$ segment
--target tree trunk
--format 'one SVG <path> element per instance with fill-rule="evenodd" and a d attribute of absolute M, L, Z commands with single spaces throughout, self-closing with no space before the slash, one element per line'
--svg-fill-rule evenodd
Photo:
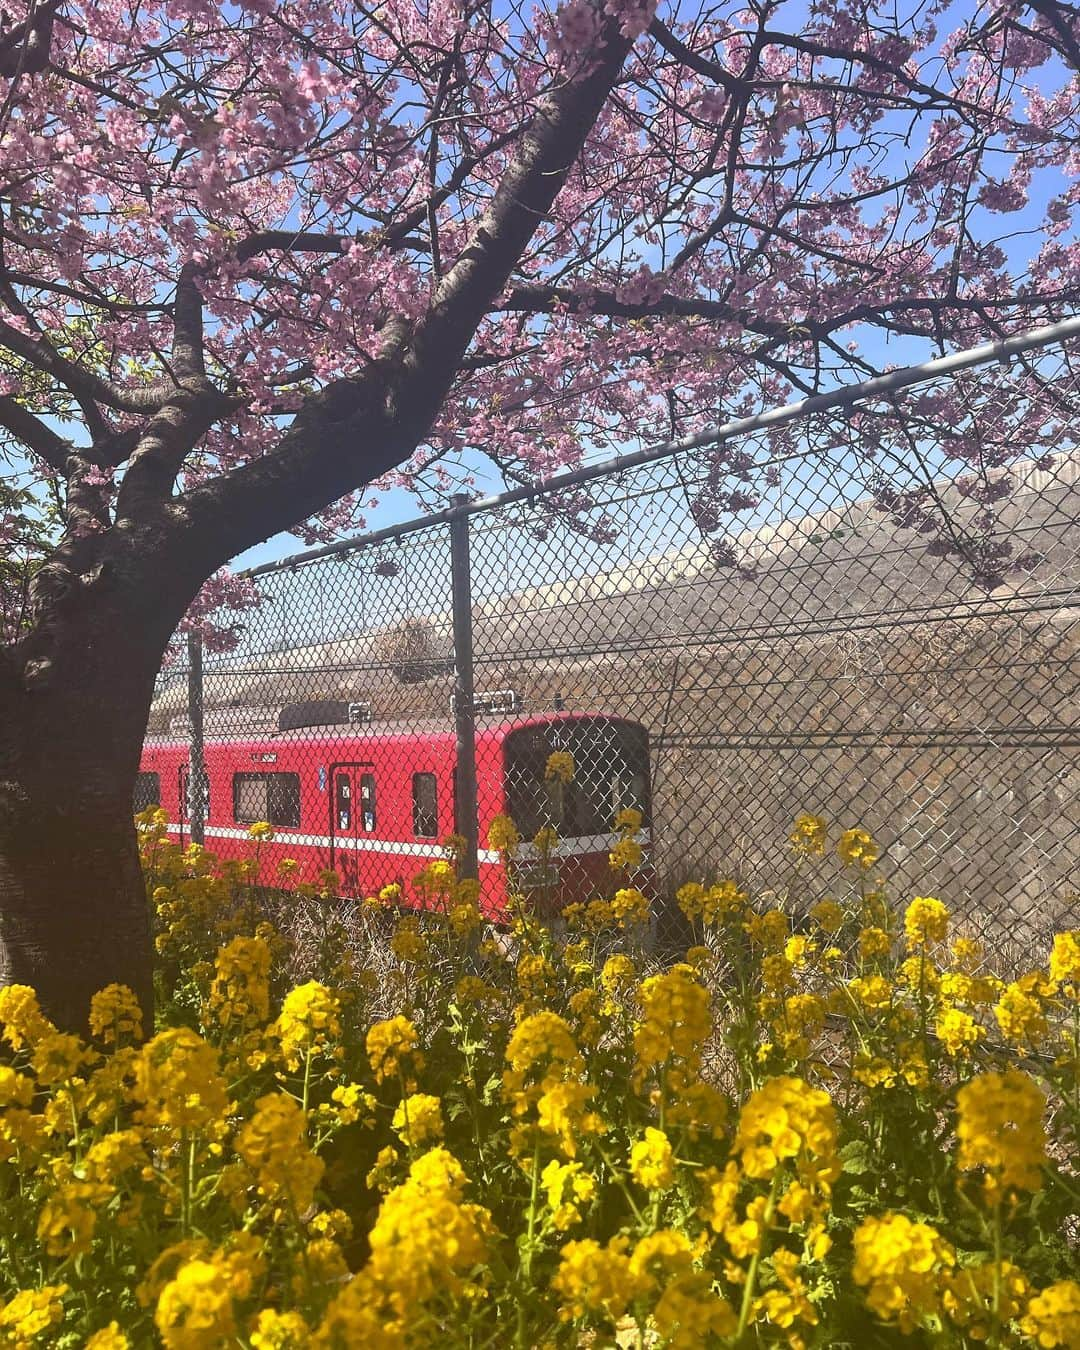
<path fill-rule="evenodd" d="M 115 981 L 133 988 L 144 1008 L 144 1029 L 152 1028 L 152 961 L 146 897 L 138 857 L 130 796 L 89 776 L 76 782 L 84 766 L 73 759 L 68 782 L 49 788 L 33 773 L 0 784 L 0 987 L 13 982 L 34 987 L 45 1012 L 60 1028 L 86 1035 L 90 999 L 96 991 Z"/>
<path fill-rule="evenodd" d="M 144 1009 L 144 1030 L 152 1029 L 152 953 L 146 900 L 133 821 L 132 791 L 157 669 L 175 613 L 183 611 L 182 598 L 156 607 L 113 594 L 107 604 L 85 603 L 64 616 L 49 633 L 48 654 L 0 665 L 0 986 L 16 982 L 34 987 L 48 1016 L 62 1029 L 86 1035 L 90 996 L 112 982 L 126 984 L 136 992 Z"/>

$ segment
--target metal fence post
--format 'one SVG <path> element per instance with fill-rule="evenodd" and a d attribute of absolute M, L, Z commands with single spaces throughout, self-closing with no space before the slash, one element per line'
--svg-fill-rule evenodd
<path fill-rule="evenodd" d="M 187 639 L 188 670 L 189 763 L 188 798 L 189 831 L 191 842 L 202 846 L 205 841 L 205 817 L 206 811 L 205 790 L 206 780 L 204 727 L 203 646 L 201 634 L 190 632 Z"/>
<path fill-rule="evenodd" d="M 454 698 L 456 754 L 455 830 L 466 840 L 460 867 L 462 877 L 476 878 L 478 874 L 478 822 L 472 615 L 469 517 L 463 512 L 452 516 L 449 525 L 451 550 L 452 604 L 455 678 Z M 470 501 L 467 493 L 453 495 L 453 506 L 464 506 Z"/>

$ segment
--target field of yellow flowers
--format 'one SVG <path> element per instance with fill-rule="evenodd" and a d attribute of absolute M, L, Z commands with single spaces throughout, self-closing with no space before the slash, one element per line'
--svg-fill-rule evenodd
<path fill-rule="evenodd" d="M 144 1029 L 132 993 L 115 985 L 96 996 L 85 1040 L 55 1030 L 25 986 L 0 992 L 0 1346 L 185 1349 L 310 1347 L 899 1346 L 1080 1347 L 1080 931 L 1057 934 L 1042 966 L 1005 983 L 937 898 L 887 898 L 874 875 L 877 845 L 860 829 L 831 840 L 823 818 L 798 819 L 790 842 L 805 905 L 750 896 L 733 880 L 683 886 L 677 896 L 695 939 L 678 961 L 648 949 L 649 904 L 629 873 L 614 874 L 610 892 L 544 925 L 521 908 L 508 934 L 484 927 L 473 882 L 455 880 L 454 846 L 422 876 L 432 915 L 395 917 L 392 892 L 347 912 L 333 897 L 334 878 L 278 899 L 276 914 L 307 905 L 318 915 L 300 983 L 295 946 L 251 883 L 264 826 L 252 827 L 252 863 L 226 863 L 167 842 L 160 813 L 139 818 L 160 962 L 158 1026 Z M 624 812 L 615 866 L 633 866 L 638 819 Z M 515 831 L 502 820 L 495 846 L 513 854 Z"/>

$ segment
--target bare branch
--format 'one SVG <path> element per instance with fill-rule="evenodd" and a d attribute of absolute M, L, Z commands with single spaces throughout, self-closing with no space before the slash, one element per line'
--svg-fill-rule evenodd
<path fill-rule="evenodd" d="M 697 297 L 686 297 L 664 294 L 649 302 L 620 301 L 613 293 L 596 290 L 576 291 L 565 287 L 536 285 L 516 285 L 494 307 L 498 312 L 553 313 L 560 310 L 574 314 L 593 314 L 630 319 L 650 317 L 694 317 L 738 323 L 757 332 L 768 333 L 787 331 L 784 325 L 754 320 L 752 316 L 724 302 Z"/>
<path fill-rule="evenodd" d="M 730 91 L 737 89 L 740 83 L 739 79 L 717 62 L 712 61 L 688 47 L 659 19 L 653 19 L 648 30 L 649 34 L 666 51 L 689 69 L 712 80 Z"/>

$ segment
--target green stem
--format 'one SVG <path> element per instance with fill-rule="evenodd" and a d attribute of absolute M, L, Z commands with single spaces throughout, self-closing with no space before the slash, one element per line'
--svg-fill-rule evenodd
<path fill-rule="evenodd" d="M 305 1067 L 303 1085 L 302 1106 L 305 1116 L 308 1114 L 311 1068 L 313 1049 L 309 1047 L 306 1053 L 305 1060 Z"/>
<path fill-rule="evenodd" d="M 182 1235 L 185 1239 L 189 1235 L 190 1225 L 191 1193 L 191 1177 L 194 1147 L 193 1141 L 189 1141 L 188 1130 L 184 1127 L 181 1131 L 180 1149 L 181 1157 L 182 1184 L 181 1189 L 181 1225 Z"/>
<path fill-rule="evenodd" d="M 522 1350 L 527 1350 L 524 1290 L 529 1288 L 531 1276 L 531 1266 L 535 1233 L 537 1204 L 539 1185 L 539 1170 L 540 1143 L 538 1136 L 534 1146 L 532 1165 L 531 1187 L 525 1248 L 522 1254 L 522 1281 L 523 1289 L 517 1300 L 517 1327 L 515 1344 Z"/>
<path fill-rule="evenodd" d="M 767 1234 L 774 1216 L 781 1178 L 781 1174 L 778 1169 L 774 1175 L 767 1204 L 762 1217 L 762 1232 L 757 1251 L 753 1254 L 744 1287 L 735 1339 L 737 1344 L 742 1337 L 748 1325 L 751 1313 L 758 1272 L 764 1252 Z"/>
<path fill-rule="evenodd" d="M 927 1043 L 927 1019 L 925 979 L 926 953 L 924 944 L 920 951 L 919 984 L 919 1013 L 920 1035 L 924 1057 L 929 1058 L 929 1051 Z"/>
<path fill-rule="evenodd" d="M 1001 1292 L 1002 1241 L 1001 1202 L 999 1198 L 994 1205 L 992 1229 L 994 1260 L 991 1324 L 987 1340 L 988 1350 L 995 1350 L 1000 1344 L 1001 1320 Z"/>
<path fill-rule="evenodd" d="M 65 1085 L 68 1095 L 68 1099 L 73 1128 L 72 1145 L 77 1163 L 81 1161 L 81 1145 L 78 1115 L 70 1082 L 69 1080 Z"/>

